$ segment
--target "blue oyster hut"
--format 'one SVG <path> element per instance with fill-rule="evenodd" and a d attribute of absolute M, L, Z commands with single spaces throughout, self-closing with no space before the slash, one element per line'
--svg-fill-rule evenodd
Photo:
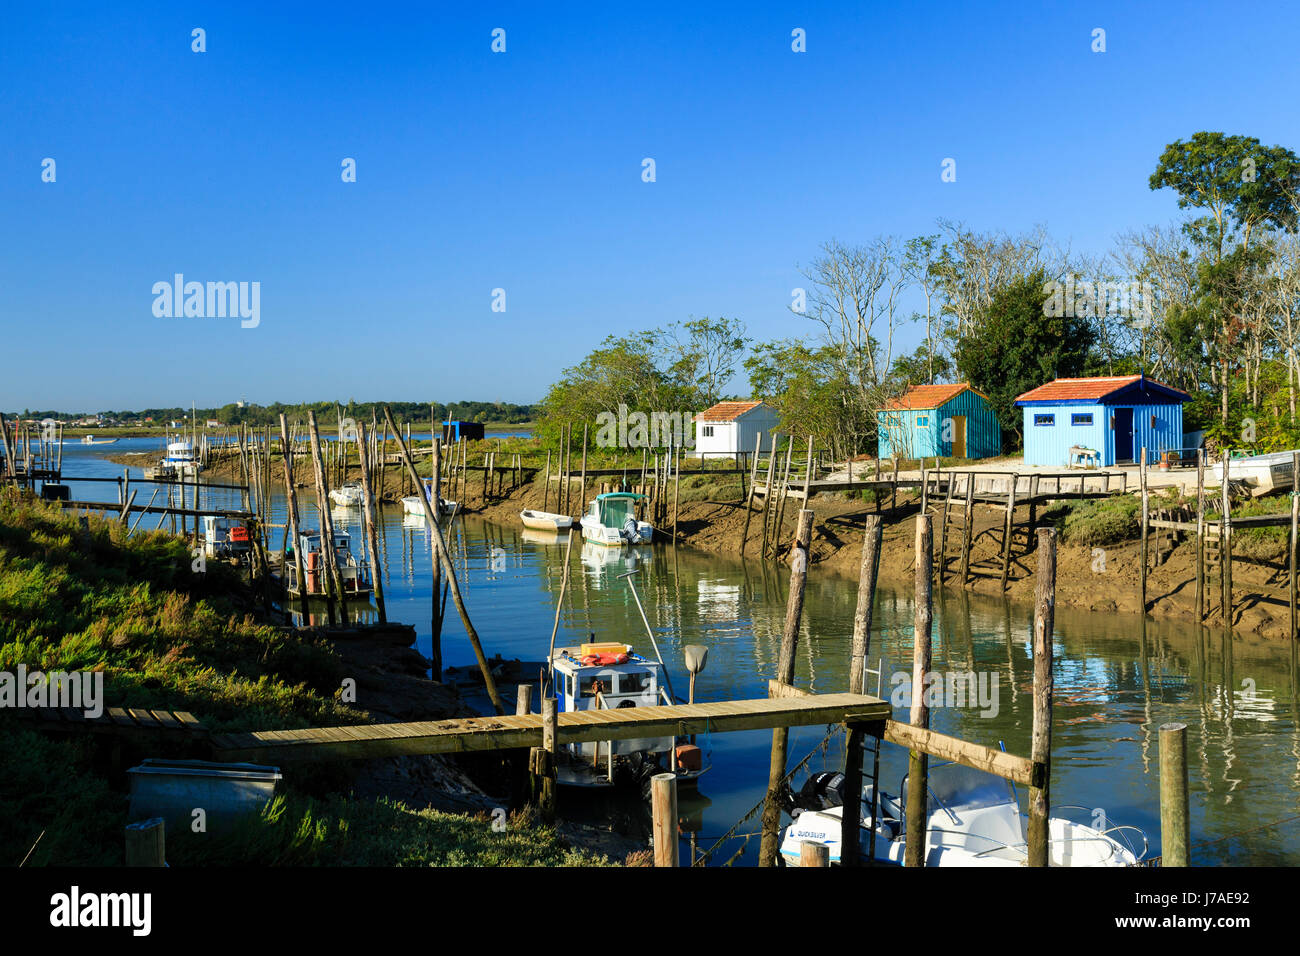
<path fill-rule="evenodd" d="M 877 413 L 880 458 L 916 458 L 940 456 L 967 459 L 992 457 L 1001 454 L 1001 433 L 996 414 L 987 397 L 966 383 L 915 386 L 891 401 Z"/>
<path fill-rule="evenodd" d="M 1184 444 L 1182 405 L 1191 399 L 1187 393 L 1136 374 L 1127 376 L 1057 379 L 1018 396 L 1015 403 L 1023 412 L 1025 465 L 1066 466 L 1079 459 L 1082 451 L 1102 467 L 1135 462 L 1145 446 L 1148 464 L 1159 462 L 1164 452 L 1180 450 Z"/>

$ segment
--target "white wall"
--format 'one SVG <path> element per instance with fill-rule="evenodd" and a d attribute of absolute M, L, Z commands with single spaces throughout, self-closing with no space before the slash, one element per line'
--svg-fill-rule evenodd
<path fill-rule="evenodd" d="M 776 412 L 764 406 L 760 406 L 729 422 L 696 422 L 696 453 L 717 454 L 753 453 L 760 432 L 763 436 L 763 452 L 770 451 L 772 442 L 772 429 L 778 425 L 779 418 Z M 712 427 L 713 436 L 706 436 L 703 431 L 707 427 Z"/>

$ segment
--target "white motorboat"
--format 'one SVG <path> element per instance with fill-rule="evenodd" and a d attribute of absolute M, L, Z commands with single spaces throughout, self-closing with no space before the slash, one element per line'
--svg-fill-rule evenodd
<path fill-rule="evenodd" d="M 1293 467 L 1293 450 L 1274 453 L 1228 459 L 1228 477 L 1230 483 L 1239 483 L 1250 489 L 1252 496 L 1260 496 L 1292 489 L 1294 484 Z"/>
<path fill-rule="evenodd" d="M 652 524 L 637 517 L 637 504 L 647 496 L 630 492 L 612 492 L 598 495 L 589 505 L 589 510 L 579 521 L 585 540 L 602 545 L 618 547 L 626 545 L 650 544 L 653 536 Z"/>
<path fill-rule="evenodd" d="M 347 507 L 361 506 L 365 500 L 364 489 L 359 481 L 348 481 L 329 492 L 330 499 L 337 505 Z"/>
<path fill-rule="evenodd" d="M 424 508 L 423 503 L 418 495 L 414 495 L 401 498 L 404 513 L 424 517 Z M 457 502 L 439 498 L 439 509 L 441 516 L 451 516 L 459 507 Z M 422 479 L 423 490 L 425 500 L 430 500 L 432 496 L 433 480 L 429 479 Z"/>
<path fill-rule="evenodd" d="M 636 655 L 631 646 L 621 643 L 584 643 L 578 648 L 557 648 L 551 659 L 551 675 L 560 712 L 654 706 L 671 703 L 661 662 Z M 674 772 L 680 782 L 692 782 L 709 769 L 698 746 L 673 736 L 654 737 L 568 744 L 558 747 L 557 782 L 564 785 L 590 787 L 613 786 L 625 773 L 644 784 L 656 772 Z"/>
<path fill-rule="evenodd" d="M 110 439 L 97 439 L 91 435 L 87 435 L 82 438 L 80 443 L 84 445 L 103 445 L 115 443 L 118 439 L 114 438 Z"/>
<path fill-rule="evenodd" d="M 1021 866 L 1027 863 L 1027 819 L 1020 811 L 1013 786 L 1003 778 L 957 764 L 939 763 L 929 768 L 925 866 Z M 1049 819 L 1049 865 L 1076 867 L 1122 867 L 1138 864 L 1147 852 L 1146 837 L 1135 827 L 1105 825 L 1105 830 L 1052 815 Z M 841 774 L 822 773 L 811 776 L 795 800 L 794 819 L 784 832 L 780 852 L 785 865 L 799 865 L 801 843 L 811 839 L 827 845 L 832 864 L 840 862 L 842 826 L 841 796 L 835 781 L 844 782 Z M 863 790 L 860 829 L 860 859 L 866 861 L 875 830 L 875 864 L 900 865 L 904 863 L 907 777 L 903 778 L 902 800 L 881 791 L 876 798 L 869 783 Z M 1084 808 L 1053 807 L 1054 812 L 1067 809 L 1092 813 Z M 1142 840 L 1138 851 L 1129 836 Z M 873 803 L 878 822 L 873 823 Z"/>
<path fill-rule="evenodd" d="M 558 532 L 570 530 L 572 526 L 572 520 L 571 516 L 529 509 L 525 509 L 520 514 L 521 520 L 525 528 L 542 531 Z"/>

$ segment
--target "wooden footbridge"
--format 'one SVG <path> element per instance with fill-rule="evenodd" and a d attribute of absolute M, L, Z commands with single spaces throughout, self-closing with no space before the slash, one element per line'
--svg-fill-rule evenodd
<path fill-rule="evenodd" d="M 550 733 L 545 713 L 468 718 L 441 721 L 377 724 L 235 734 L 214 734 L 211 739 L 216 760 L 237 762 L 282 762 L 300 760 L 360 759 L 408 755 L 516 750 L 576 743 L 792 727 L 837 723 L 868 724 L 883 723 L 891 714 L 889 702 L 866 695 L 841 693 L 772 699 L 759 699 L 556 713 Z"/>

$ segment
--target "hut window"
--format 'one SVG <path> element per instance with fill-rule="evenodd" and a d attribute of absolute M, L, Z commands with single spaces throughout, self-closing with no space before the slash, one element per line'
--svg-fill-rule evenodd
<path fill-rule="evenodd" d="M 918 415 L 916 419 L 916 427 L 919 428 L 928 427 L 928 416 L 924 415 Z"/>
<path fill-rule="evenodd" d="M 897 413 L 887 413 L 885 416 L 885 423 L 887 427 L 897 427 L 901 425 L 901 416 Z"/>
<path fill-rule="evenodd" d="M 1054 414 L 1034 414 L 1034 426 L 1054 426 L 1054 422 L 1055 418 Z"/>
<path fill-rule="evenodd" d="M 1093 417 L 1092 413 L 1077 413 L 1071 415 L 1071 422 L 1072 426 L 1091 426 L 1093 423 Z"/>
<path fill-rule="evenodd" d="M 703 437 L 713 437 L 714 431 L 713 426 L 703 426 L 702 431 Z"/>

